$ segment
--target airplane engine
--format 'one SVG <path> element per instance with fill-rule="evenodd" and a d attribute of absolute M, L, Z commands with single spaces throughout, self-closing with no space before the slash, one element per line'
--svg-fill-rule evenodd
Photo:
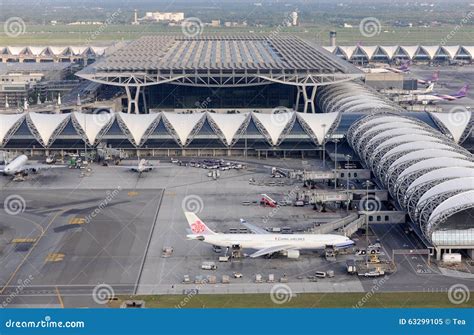
<path fill-rule="evenodd" d="M 300 254 L 299 250 L 288 250 L 287 253 L 287 258 L 294 259 L 295 259 L 299 258 Z"/>

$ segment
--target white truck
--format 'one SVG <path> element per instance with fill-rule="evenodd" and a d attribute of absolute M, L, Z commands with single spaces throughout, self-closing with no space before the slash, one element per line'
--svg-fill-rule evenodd
<path fill-rule="evenodd" d="M 201 269 L 206 270 L 215 270 L 217 269 L 217 265 L 213 262 L 203 262 L 201 266 Z"/>

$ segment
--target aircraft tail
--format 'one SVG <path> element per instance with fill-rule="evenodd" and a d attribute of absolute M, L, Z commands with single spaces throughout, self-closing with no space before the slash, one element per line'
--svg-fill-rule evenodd
<path fill-rule="evenodd" d="M 433 92 L 434 88 L 434 83 L 432 83 L 426 88 L 425 92 L 428 93 Z"/>
<path fill-rule="evenodd" d="M 462 97 L 466 96 L 466 95 L 468 91 L 470 86 L 469 84 L 465 84 L 458 92 L 456 95 Z"/>
<path fill-rule="evenodd" d="M 403 62 L 402 63 L 399 69 L 403 71 L 408 71 L 410 68 L 411 62 L 412 61 L 408 60 Z"/>
<path fill-rule="evenodd" d="M 195 213 L 191 212 L 185 212 L 185 215 L 189 225 L 193 234 L 206 235 L 216 234 L 210 228 L 206 226 L 206 225 Z"/>

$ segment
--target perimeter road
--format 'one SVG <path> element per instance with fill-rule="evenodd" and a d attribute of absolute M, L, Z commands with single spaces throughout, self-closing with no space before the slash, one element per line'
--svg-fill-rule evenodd
<path fill-rule="evenodd" d="M 139 272 L 139 274 L 135 283 L 133 294 L 136 295 L 138 290 L 139 283 L 141 279 L 142 274 L 149 248 L 156 224 L 158 218 L 158 214 L 161 208 L 162 203 L 164 195 L 166 188 L 163 188 L 161 192 L 160 200 L 155 213 L 153 224 L 152 228 L 149 235 L 146 247 L 144 251 L 144 253 Z"/>

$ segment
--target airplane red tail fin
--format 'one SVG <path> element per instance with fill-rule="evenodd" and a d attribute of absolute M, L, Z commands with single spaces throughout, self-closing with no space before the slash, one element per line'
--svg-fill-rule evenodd
<path fill-rule="evenodd" d="M 215 234 L 195 213 L 191 212 L 185 212 L 185 215 L 189 225 L 193 234 L 200 235 L 206 235 Z"/>

